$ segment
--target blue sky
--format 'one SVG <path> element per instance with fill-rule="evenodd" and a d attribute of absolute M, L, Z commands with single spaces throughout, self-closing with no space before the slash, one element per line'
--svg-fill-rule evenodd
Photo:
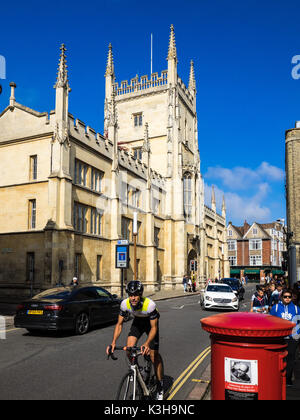
<path fill-rule="evenodd" d="M 30 0 L 26 2 L 16 0 L 13 4 L 6 2 L 1 3 L 0 54 L 6 61 L 6 79 L 0 81 L 4 89 L 0 99 L 0 110 L 7 106 L 9 95 L 9 81 L 17 83 L 16 96 L 17 101 L 39 111 L 54 110 L 54 90 L 60 43 L 66 43 L 70 85 L 72 89 L 70 97 L 70 113 L 103 134 L 104 77 L 108 47 L 112 43 L 117 81 L 127 80 L 137 75 L 150 74 L 150 37 L 153 32 L 153 71 L 161 72 L 167 68 L 167 59 L 170 25 L 174 23 L 178 58 L 178 74 L 188 84 L 190 59 L 194 59 L 197 88 L 197 107 L 201 169 L 205 180 L 206 202 L 210 203 L 211 185 L 215 186 L 217 205 L 220 210 L 223 193 L 227 203 L 227 219 L 238 225 L 246 221 L 269 222 L 285 216 L 284 168 L 285 164 L 285 130 L 291 128 L 300 117 L 299 93 L 300 81 L 292 78 L 292 58 L 300 53 L 298 2 L 291 0 L 234 1 L 216 0 L 172 0 L 144 2 L 114 0 L 77 2 L 73 1 L 43 3 Z"/>

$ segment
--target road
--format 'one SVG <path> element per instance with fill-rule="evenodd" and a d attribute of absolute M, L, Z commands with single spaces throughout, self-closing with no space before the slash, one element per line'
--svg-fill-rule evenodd
<path fill-rule="evenodd" d="M 63 334 L 57 335 L 49 334 L 31 335 L 24 329 L 13 329 L 7 332 L 5 340 L 0 340 L 0 400 L 53 400 L 57 399 L 70 400 L 105 400 L 114 399 L 118 384 L 121 377 L 128 367 L 124 355 L 120 355 L 117 361 L 106 360 L 105 348 L 111 342 L 114 325 L 108 325 L 101 328 L 94 329 L 84 336 L 75 336 L 71 334 Z M 188 295 L 181 298 L 167 300 L 157 302 L 161 315 L 160 322 L 160 350 L 164 360 L 166 382 L 169 389 L 173 386 L 171 399 L 176 400 L 186 399 L 194 385 L 193 379 L 200 378 L 210 360 L 209 352 L 205 353 L 207 357 L 197 357 L 211 346 L 209 336 L 201 327 L 200 319 L 215 313 L 202 311 L 199 304 L 199 295 Z M 241 311 L 249 310 L 250 297 L 254 290 L 254 286 L 247 286 L 245 300 L 242 304 Z M 178 380 L 186 369 L 192 371 L 192 363 L 199 359 L 199 366 L 193 371 L 185 382 Z M 118 344 L 124 345 L 130 325 L 128 321 L 125 325 Z"/>

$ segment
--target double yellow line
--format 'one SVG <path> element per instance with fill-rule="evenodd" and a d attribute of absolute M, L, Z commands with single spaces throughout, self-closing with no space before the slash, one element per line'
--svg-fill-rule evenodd
<path fill-rule="evenodd" d="M 174 396 L 184 384 L 191 375 L 203 361 L 210 353 L 211 351 L 211 347 L 208 347 L 199 355 L 197 357 L 185 370 L 177 379 L 173 384 L 171 388 L 168 391 L 168 395 L 167 400 L 171 400 Z"/>

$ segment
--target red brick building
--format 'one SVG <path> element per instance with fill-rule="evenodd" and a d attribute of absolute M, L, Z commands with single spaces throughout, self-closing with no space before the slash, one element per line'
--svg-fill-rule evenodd
<path fill-rule="evenodd" d="M 285 274 L 281 268 L 283 253 L 286 249 L 285 240 L 286 242 L 283 226 L 278 222 L 274 222 L 265 224 L 261 224 L 254 222 L 251 226 L 245 221 L 243 226 L 234 226 L 230 221 L 228 225 L 227 230 L 228 256 L 230 263 L 230 273 L 231 277 L 238 277 L 247 276 L 249 280 L 258 281 L 268 276 L 281 275 Z"/>

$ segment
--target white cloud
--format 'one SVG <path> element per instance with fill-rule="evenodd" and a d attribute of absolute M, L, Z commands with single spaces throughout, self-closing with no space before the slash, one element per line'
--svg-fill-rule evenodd
<path fill-rule="evenodd" d="M 223 185 L 231 190 L 245 190 L 258 184 L 266 181 L 266 180 L 275 182 L 279 181 L 283 181 L 284 177 L 284 171 L 280 168 L 271 165 L 267 162 L 262 162 L 260 166 L 256 169 L 247 168 L 238 166 L 231 169 L 223 168 L 219 166 L 215 167 L 209 167 L 206 174 L 205 173 L 204 178 L 212 180 L 213 179 L 220 180 Z"/>
<path fill-rule="evenodd" d="M 234 192 L 223 192 L 219 187 L 214 186 L 217 207 L 217 211 L 220 213 L 224 194 L 225 197 L 227 221 L 233 221 L 234 224 L 241 225 L 246 220 L 250 223 L 256 221 L 262 223 L 272 221 L 271 211 L 269 205 L 268 195 L 270 191 L 270 186 L 266 183 L 257 184 L 257 190 L 255 194 L 242 196 Z M 211 186 L 205 183 L 205 202 L 207 206 L 211 207 Z"/>
<path fill-rule="evenodd" d="M 227 212 L 227 221 L 232 220 L 234 224 L 243 224 L 245 219 L 250 223 L 254 221 L 263 223 L 278 219 L 284 211 L 284 182 L 285 172 L 280 168 L 272 165 L 264 161 L 255 169 L 238 166 L 231 168 L 225 168 L 218 166 L 208 168 L 207 172 L 204 176 L 205 182 L 205 202 L 210 208 L 211 204 L 211 185 L 219 184 L 219 188 L 215 186 L 215 191 L 217 207 L 217 212 L 221 212 L 223 194 L 225 197 Z M 276 214 L 279 210 L 280 214 Z"/>
<path fill-rule="evenodd" d="M 280 181 L 284 180 L 285 173 L 282 169 L 271 165 L 267 162 L 262 162 L 262 163 L 257 170 L 258 173 L 261 177 L 265 177 L 270 180 L 276 181 Z"/>

